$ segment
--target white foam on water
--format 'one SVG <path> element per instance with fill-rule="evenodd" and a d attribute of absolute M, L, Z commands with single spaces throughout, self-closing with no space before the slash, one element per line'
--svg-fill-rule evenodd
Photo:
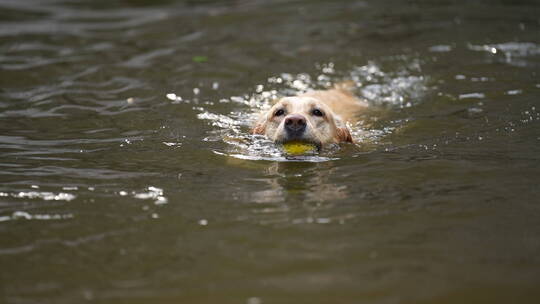
<path fill-rule="evenodd" d="M 51 192 L 28 191 L 19 191 L 21 192 L 11 193 L 0 192 L 0 196 L 10 196 L 16 198 L 40 199 L 48 201 L 54 200 L 55 201 L 70 201 L 76 198 L 74 194 L 62 192 L 57 193 Z"/>
<path fill-rule="evenodd" d="M 144 200 L 154 200 L 154 204 L 159 205 L 168 203 L 168 199 L 164 196 L 164 192 L 163 189 L 153 186 L 147 186 L 146 191 L 140 192 L 136 192 L 134 191 L 130 194 L 132 194 L 133 198 Z M 120 191 L 119 193 L 121 196 L 125 196 L 128 193 L 124 191 Z"/>
<path fill-rule="evenodd" d="M 0 216 L 0 222 L 18 220 L 39 220 L 43 221 L 52 220 L 59 220 L 70 219 L 74 217 L 74 215 L 72 214 L 32 214 L 25 211 L 15 211 L 10 215 L 4 216 Z"/>

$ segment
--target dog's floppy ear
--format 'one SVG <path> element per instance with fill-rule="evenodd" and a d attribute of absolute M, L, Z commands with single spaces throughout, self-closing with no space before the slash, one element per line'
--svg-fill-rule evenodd
<path fill-rule="evenodd" d="M 251 131 L 252 131 L 252 134 L 263 135 L 265 134 L 265 125 L 260 123 L 259 123 L 255 125 Z"/>
<path fill-rule="evenodd" d="M 255 123 L 253 128 L 251 129 L 251 133 L 255 135 L 264 135 L 266 131 L 266 127 L 267 119 L 266 115 L 263 114 L 259 116 L 259 117 Z"/>
<path fill-rule="evenodd" d="M 348 142 L 352 143 L 353 142 L 352 137 L 348 128 L 346 127 L 338 127 L 337 130 L 337 137 L 339 142 Z"/>

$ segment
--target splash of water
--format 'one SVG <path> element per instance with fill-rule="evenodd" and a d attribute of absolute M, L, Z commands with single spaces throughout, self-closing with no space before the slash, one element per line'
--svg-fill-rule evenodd
<path fill-rule="evenodd" d="M 373 107 L 397 108 L 411 107 L 420 99 L 427 90 L 426 79 L 422 76 L 413 75 L 419 68 L 420 64 L 413 59 L 399 71 L 385 72 L 381 66 L 373 61 L 361 66 L 357 66 L 346 72 L 339 72 L 333 63 L 318 64 L 317 67 L 320 73 L 314 77 L 306 73 L 295 74 L 285 73 L 267 78 L 266 84 L 259 84 L 249 93 L 242 96 L 232 96 L 228 98 L 219 100 L 220 103 L 228 103 L 240 105 L 240 109 L 227 114 L 213 112 L 211 107 L 193 107 L 200 112 L 196 116 L 202 120 L 207 120 L 214 128 L 204 140 L 213 142 L 222 141 L 229 145 L 225 150 L 214 150 L 216 154 L 247 160 L 286 161 L 300 161 L 317 162 L 337 159 L 334 154 L 335 148 L 321 151 L 321 154 L 296 157 L 289 157 L 274 143 L 263 136 L 251 135 L 249 130 L 257 118 L 260 112 L 270 108 L 273 101 L 283 96 L 297 95 L 311 90 L 327 88 L 345 80 L 352 80 L 356 87 L 355 93 L 361 98 L 365 100 Z M 395 130 L 396 126 L 385 126 L 381 128 L 369 128 L 362 121 L 350 126 L 353 138 L 358 146 L 374 143 Z M 173 93 L 169 93 L 166 97 L 176 103 L 180 102 L 191 103 Z"/>

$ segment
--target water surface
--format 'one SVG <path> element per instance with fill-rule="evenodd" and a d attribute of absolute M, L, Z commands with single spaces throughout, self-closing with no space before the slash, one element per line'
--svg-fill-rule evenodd
<path fill-rule="evenodd" d="M 84 1 L 0 0 L 0 303 L 309 303 L 536 303 L 540 295 L 540 192 L 540 6 L 534 1 Z M 354 129 L 355 144 L 327 150 L 317 155 L 291 161 L 266 139 L 248 134 L 256 114 L 275 98 L 326 87 L 345 80 L 354 80 L 356 94 L 371 104 Z"/>

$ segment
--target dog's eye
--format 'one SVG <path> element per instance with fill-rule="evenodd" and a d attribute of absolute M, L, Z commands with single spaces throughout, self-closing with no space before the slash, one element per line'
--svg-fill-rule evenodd
<path fill-rule="evenodd" d="M 325 114 L 324 113 L 318 109 L 314 109 L 312 112 L 313 115 L 321 117 Z"/>
<path fill-rule="evenodd" d="M 285 113 L 283 109 L 281 109 L 277 110 L 274 114 L 274 116 L 281 116 Z"/>

